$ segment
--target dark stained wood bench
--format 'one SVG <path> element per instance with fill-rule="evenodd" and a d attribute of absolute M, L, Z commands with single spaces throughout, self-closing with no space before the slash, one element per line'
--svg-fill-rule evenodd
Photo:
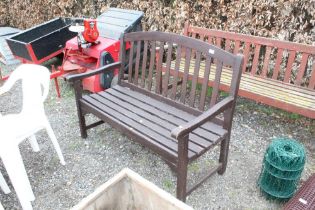
<path fill-rule="evenodd" d="M 241 74 L 241 64 L 243 59 L 242 55 L 234 55 L 216 47 L 201 41 L 179 35 L 159 32 L 137 32 L 124 35 L 121 39 L 121 49 L 120 62 L 108 65 L 92 72 L 68 76 L 67 80 L 73 82 L 75 89 L 75 94 L 82 138 L 87 138 L 87 130 L 104 122 L 108 123 L 114 128 L 158 154 L 177 172 L 177 197 L 182 200 L 211 175 L 216 172 L 223 174 L 226 169 L 228 152 L 232 121 Z M 225 99 L 218 97 L 219 90 L 214 88 L 212 96 L 207 96 L 208 80 L 202 84 L 201 94 L 196 94 L 196 80 L 199 68 L 196 67 L 192 85 L 188 86 L 188 68 L 186 69 L 182 84 L 177 84 L 177 78 L 173 78 L 173 82 L 168 76 L 162 78 L 162 56 L 156 61 L 155 46 L 164 46 L 167 43 L 170 47 L 166 50 L 162 49 L 158 52 L 166 55 L 166 74 L 169 75 L 171 60 L 175 56 L 178 65 L 181 58 L 180 53 L 182 48 L 189 52 L 194 51 L 197 55 L 197 62 L 205 61 L 207 65 L 215 58 L 219 64 L 215 74 L 219 77 L 222 71 L 220 67 L 224 64 L 231 66 L 233 74 L 230 86 L 229 94 Z M 218 164 L 212 168 L 198 183 L 187 190 L 187 165 L 218 144 L 221 146 Z M 98 93 L 83 95 L 80 81 L 84 78 L 106 71 L 111 71 L 120 67 L 120 72 L 117 86 Z M 131 51 L 129 61 L 128 78 L 124 80 L 124 69 L 126 58 L 126 45 L 131 42 Z M 100 121 L 86 126 L 85 117 L 88 113 L 98 117 Z M 210 72 L 209 64 L 204 70 Z M 174 43 L 180 48 L 171 48 Z M 187 62 L 191 59 L 187 56 Z M 135 59 L 135 65 L 131 64 Z"/>
<path fill-rule="evenodd" d="M 241 53 L 244 55 L 244 62 L 242 68 L 243 73 L 240 86 L 239 95 L 249 99 L 282 109 L 291 112 L 297 113 L 313 119 L 315 118 L 315 46 L 307 45 L 261 37 L 208 29 L 192 26 L 187 22 L 184 29 L 184 35 L 201 40 L 219 47 L 234 54 Z M 222 73 L 220 90 L 227 90 L 229 82 L 231 79 L 231 73 L 230 68 L 225 66 Z M 199 77 L 201 81 L 204 76 L 204 63 L 202 63 L 200 68 Z M 215 75 L 213 70 L 210 75 L 209 84 L 212 85 Z M 183 60 L 178 68 L 182 73 L 185 65 Z M 194 61 L 191 62 L 190 74 L 193 75 L 194 67 Z M 175 60 L 171 64 L 175 69 Z M 217 68 L 214 62 L 212 69 Z"/>

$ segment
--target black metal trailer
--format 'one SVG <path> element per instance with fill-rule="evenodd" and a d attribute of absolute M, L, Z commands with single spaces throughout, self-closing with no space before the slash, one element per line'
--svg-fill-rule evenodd
<path fill-rule="evenodd" d="M 69 28 L 72 22 L 70 18 L 56 18 L 54 19 L 21 32 L 7 39 L 7 42 L 14 56 L 20 59 L 24 63 L 32 63 L 39 64 L 61 53 L 62 53 L 64 47 L 66 42 L 77 35 L 77 33 L 69 31 L 68 27 Z"/>

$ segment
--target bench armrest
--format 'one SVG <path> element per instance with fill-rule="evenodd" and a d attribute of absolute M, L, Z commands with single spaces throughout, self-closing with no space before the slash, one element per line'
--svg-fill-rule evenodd
<path fill-rule="evenodd" d="M 184 136 L 188 134 L 208 121 L 215 118 L 217 115 L 225 111 L 226 109 L 231 108 L 235 98 L 231 96 L 228 96 L 228 97 L 224 99 L 208 110 L 199 116 L 183 125 L 181 125 L 175 128 L 171 131 L 171 136 L 177 139 L 182 136 Z"/>
<path fill-rule="evenodd" d="M 69 75 L 65 77 L 66 80 L 70 82 L 75 82 L 73 81 L 81 80 L 88 77 L 98 74 L 108 71 L 112 71 L 118 68 L 120 68 L 121 64 L 121 62 L 114 62 L 116 63 L 109 64 L 92 71 L 87 72 L 78 74 Z"/>

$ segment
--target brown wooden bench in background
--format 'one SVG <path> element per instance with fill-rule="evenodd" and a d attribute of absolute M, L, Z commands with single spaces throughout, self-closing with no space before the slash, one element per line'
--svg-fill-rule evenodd
<path fill-rule="evenodd" d="M 177 173 L 177 197 L 182 200 L 210 176 L 216 172 L 223 174 L 226 168 L 232 121 L 241 74 L 241 65 L 243 57 L 239 55 L 234 55 L 202 41 L 179 35 L 159 32 L 138 32 L 124 35 L 121 41 L 121 62 L 108 65 L 92 72 L 68 76 L 66 80 L 74 82 L 76 100 L 82 138 L 87 138 L 87 130 L 104 122 L 108 123 L 114 128 L 119 130 L 133 140 L 145 146 L 161 156 Z M 233 73 L 228 96 L 223 99 L 218 97 L 219 89 L 214 87 L 212 96 L 207 96 L 208 81 L 204 80 L 200 94 L 196 94 L 196 90 L 199 67 L 199 63 L 205 61 L 206 65 L 204 71 L 209 72 L 212 58 L 221 64 L 216 69 L 216 80 L 218 85 L 223 65 L 230 65 Z M 191 187 L 187 187 L 187 165 L 218 144 L 221 146 L 218 164 L 210 169 L 204 177 Z M 86 77 L 114 69 L 121 68 L 117 86 L 101 92 L 82 96 L 81 80 Z M 185 71 L 181 84 L 177 83 L 176 73 L 171 79 L 170 74 L 171 57 L 176 56 L 175 63 L 179 65 L 181 57 L 181 49 L 185 50 L 187 64 L 191 59 L 189 55 L 193 50 L 197 56 L 195 69 L 191 86 L 188 87 L 188 65 Z M 128 76 L 127 80 L 122 79 L 124 72 L 126 47 L 126 42 L 131 42 L 131 52 L 134 50 L 137 53 L 130 53 Z M 162 56 L 156 62 L 155 47 L 169 44 L 169 49 L 160 48 L 159 53 L 166 55 L 166 73 L 162 80 Z M 90 113 L 98 117 L 100 121 L 86 126 L 85 115 Z M 135 66 L 132 65 L 133 59 L 135 55 Z M 173 48 L 173 44 L 178 45 L 177 49 Z M 216 118 L 222 114 L 223 119 Z"/>
<path fill-rule="evenodd" d="M 242 67 L 243 72 L 240 86 L 239 95 L 244 97 L 291 112 L 297 113 L 313 119 L 315 118 L 315 46 L 307 45 L 261 37 L 247 35 L 216 30 L 207 29 L 199 27 L 195 27 L 186 22 L 184 30 L 184 35 L 198 39 L 217 46 L 225 50 L 235 54 L 240 53 L 244 54 L 244 63 Z M 220 89 L 225 90 L 229 88 L 228 84 L 231 78 L 231 72 L 228 67 L 224 67 L 221 79 L 221 85 Z M 202 80 L 204 76 L 204 62 L 201 66 L 199 78 Z M 212 85 L 215 75 L 213 70 L 208 84 Z M 180 72 L 183 72 L 185 64 L 183 59 L 179 67 Z M 192 76 L 194 69 L 194 60 L 192 60 L 190 73 Z M 175 61 L 170 65 L 175 69 Z M 216 69 L 215 61 L 211 68 Z"/>

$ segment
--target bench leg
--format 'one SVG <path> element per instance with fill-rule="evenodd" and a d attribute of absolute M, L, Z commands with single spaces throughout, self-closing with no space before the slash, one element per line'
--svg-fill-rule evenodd
<path fill-rule="evenodd" d="M 178 165 L 177 178 L 177 198 L 182 201 L 185 202 L 186 198 L 187 184 L 187 164 L 186 164 L 183 163 Z"/>
<path fill-rule="evenodd" d="M 179 140 L 178 149 L 178 157 L 177 176 L 177 198 L 185 202 L 186 198 L 187 190 L 187 176 L 188 156 L 188 135 L 181 139 Z"/>
<path fill-rule="evenodd" d="M 80 108 L 78 106 L 78 112 L 79 124 L 81 136 L 83 138 L 87 138 L 87 134 L 86 125 L 85 117 L 82 112 Z"/>
<path fill-rule="evenodd" d="M 75 90 L 75 99 L 77 108 L 77 112 L 79 120 L 79 124 L 81 136 L 83 138 L 87 138 L 86 123 L 85 119 L 84 114 L 82 111 L 80 104 L 80 100 L 82 97 L 82 86 L 80 81 L 75 81 L 73 85 Z"/>
<path fill-rule="evenodd" d="M 219 161 L 222 165 L 222 166 L 220 170 L 218 170 L 218 174 L 222 175 L 225 171 L 227 166 L 227 161 L 229 148 L 230 136 L 228 135 L 221 143 L 220 150 L 220 154 Z"/>

